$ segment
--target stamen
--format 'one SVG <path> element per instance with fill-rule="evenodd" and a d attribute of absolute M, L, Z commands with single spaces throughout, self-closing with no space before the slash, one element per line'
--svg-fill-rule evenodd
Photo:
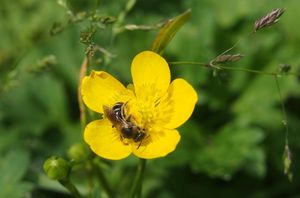
<path fill-rule="evenodd" d="M 148 144 L 151 138 L 151 132 L 158 131 L 152 127 L 162 126 L 163 127 L 169 120 L 173 112 L 173 103 L 170 98 L 171 94 L 167 93 L 163 96 L 161 90 L 158 90 L 153 86 L 146 85 L 148 86 L 143 87 L 143 93 L 131 99 L 128 103 L 124 109 L 126 116 L 130 115 L 131 117 L 130 121 L 135 125 L 138 126 L 139 130 L 145 133 L 147 138 L 143 139 L 141 146 Z"/>

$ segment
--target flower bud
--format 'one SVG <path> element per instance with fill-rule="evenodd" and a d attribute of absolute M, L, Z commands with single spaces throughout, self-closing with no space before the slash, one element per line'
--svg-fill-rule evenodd
<path fill-rule="evenodd" d="M 66 178 L 69 172 L 70 168 L 70 166 L 68 162 L 62 158 L 57 156 L 52 156 L 45 161 L 43 165 L 43 168 L 45 172 L 50 179 L 57 180 L 61 180 Z"/>
<path fill-rule="evenodd" d="M 79 161 L 86 160 L 87 159 L 89 154 L 87 148 L 86 150 L 86 146 L 80 143 L 76 143 L 78 144 L 74 144 L 69 148 L 68 152 L 68 156 L 69 158 L 75 160 L 75 161 Z"/>

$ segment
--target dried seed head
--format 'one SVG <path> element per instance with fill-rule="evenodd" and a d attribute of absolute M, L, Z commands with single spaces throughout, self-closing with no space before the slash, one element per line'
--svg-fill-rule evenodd
<path fill-rule="evenodd" d="M 219 63 L 228 62 L 234 62 L 239 60 L 245 55 L 237 54 L 226 54 L 224 55 L 218 56 L 214 61 Z"/>
<path fill-rule="evenodd" d="M 213 64 L 223 63 L 230 62 L 234 62 L 239 60 L 245 55 L 239 54 L 223 54 L 225 55 L 221 55 L 217 57 L 213 60 L 210 62 Z"/>
<path fill-rule="evenodd" d="M 273 10 L 265 16 L 261 18 L 258 20 L 256 20 L 254 25 L 253 32 L 254 33 L 258 30 L 268 26 L 270 26 L 274 24 L 279 21 L 280 16 L 284 13 L 285 9 L 283 8 L 280 8 Z"/>
<path fill-rule="evenodd" d="M 287 175 L 290 182 L 291 182 L 293 178 L 293 174 L 291 170 L 292 158 L 292 154 L 289 148 L 288 144 L 286 144 L 284 150 L 283 157 L 284 173 L 285 174 Z"/>

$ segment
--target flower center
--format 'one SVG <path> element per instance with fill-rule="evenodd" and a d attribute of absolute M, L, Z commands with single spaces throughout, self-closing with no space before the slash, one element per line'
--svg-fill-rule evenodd
<path fill-rule="evenodd" d="M 172 106 L 172 102 L 168 93 L 162 94 L 161 90 L 157 90 L 154 86 L 143 86 L 143 94 L 141 94 L 128 101 L 128 104 L 125 110 L 126 114 L 131 116 L 131 120 L 135 125 L 144 130 L 147 135 L 151 135 L 152 132 L 162 128 L 163 128 L 165 124 L 169 119 L 173 111 Z"/>

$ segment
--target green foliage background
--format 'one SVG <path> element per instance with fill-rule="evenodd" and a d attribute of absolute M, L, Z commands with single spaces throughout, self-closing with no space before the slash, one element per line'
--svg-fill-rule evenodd
<path fill-rule="evenodd" d="M 164 57 L 169 61 L 192 61 L 207 62 L 240 40 L 233 52 L 245 54 L 244 59 L 230 66 L 267 71 L 277 71 L 280 64 L 286 63 L 291 64 L 293 72 L 299 70 L 300 28 L 298 20 L 300 16 L 300 2 L 296 0 L 228 0 L 224 1 L 212 0 L 137 1 L 121 21 L 127 1 L 94 1 L 80 0 L 68 1 L 68 8 L 62 6 L 64 1 L 10 0 L 0 0 L 0 6 L 0 184 L 0 197 L 69 197 L 68 193 L 57 183 L 46 178 L 42 170 L 42 165 L 45 159 L 52 155 L 66 156 L 68 148 L 75 143 L 82 142 L 82 130 L 80 125 L 77 95 L 79 70 L 85 55 L 87 45 L 80 42 L 81 35 L 92 27 L 97 30 L 91 41 L 102 49 L 96 51 L 91 66 L 95 69 L 105 69 L 126 84 L 130 83 L 130 63 L 136 53 L 150 48 L 158 29 L 148 31 L 129 28 L 128 24 L 153 26 L 192 7 L 192 17 L 177 34 L 165 50 Z M 199 101 L 191 119 L 180 128 L 182 139 L 175 152 L 165 158 L 148 161 L 143 191 L 145 197 L 299 197 L 299 165 L 300 143 L 299 139 L 300 91 L 296 76 L 282 76 L 279 81 L 288 118 L 289 134 L 289 145 L 293 155 L 292 161 L 293 183 L 289 182 L 283 171 L 283 162 L 282 158 L 285 142 L 285 128 L 282 123 L 283 115 L 278 92 L 274 78 L 270 76 L 229 71 L 221 73 L 216 77 L 210 69 L 189 65 L 172 65 L 172 78 L 181 77 L 189 81 L 199 92 Z M 128 191 L 138 161 L 134 156 L 121 161 L 103 163 L 105 172 L 116 191 L 121 193 Z M 287 8 L 278 24 L 250 35 L 255 20 L 277 7 Z M 83 13 L 96 11 L 99 16 L 109 16 L 112 23 L 89 20 Z M 85 176 L 80 170 L 73 178 L 79 186 L 81 191 L 86 192 L 86 183 L 81 181 Z M 95 192 L 95 197 L 101 197 L 101 187 L 99 192 Z"/>

